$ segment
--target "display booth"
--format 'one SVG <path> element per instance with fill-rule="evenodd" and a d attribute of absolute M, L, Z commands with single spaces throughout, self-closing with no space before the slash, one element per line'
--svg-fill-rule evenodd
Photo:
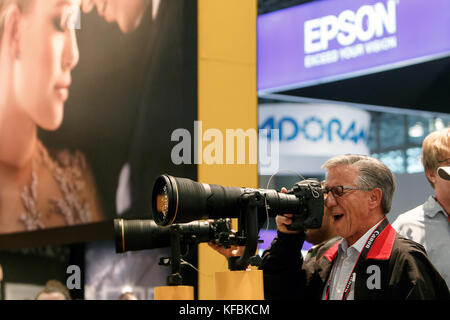
<path fill-rule="evenodd" d="M 190 179 L 201 183 L 235 187 L 277 189 L 291 186 L 305 178 L 324 178 L 319 164 L 331 156 L 340 153 L 356 153 L 382 156 L 397 149 L 379 142 L 395 136 L 395 118 L 410 124 L 402 129 L 408 143 L 402 153 L 416 157 L 423 135 L 441 126 L 449 126 L 450 78 L 450 1 L 435 0 L 432 5 L 422 0 L 332 0 L 312 1 L 257 16 L 257 0 L 141 0 L 130 2 L 123 0 L 102 5 L 94 1 L 82 1 L 81 8 L 69 4 L 58 7 L 58 17 L 53 19 L 51 32 L 23 31 L 23 52 L 15 52 L 16 46 L 0 45 L 0 57 L 10 56 L 25 62 L 19 69 L 7 59 L 0 60 L 0 81 L 13 84 L 0 90 L 0 101 L 13 101 L 10 108 L 0 114 L 0 262 L 3 273 L 0 296 L 6 299 L 34 299 L 49 280 L 57 280 L 68 288 L 73 299 L 100 300 L 125 299 L 126 293 L 140 300 L 264 300 L 263 274 L 254 267 L 231 268 L 226 258 L 208 245 L 210 234 L 223 236 L 224 221 L 186 226 L 150 225 L 155 206 L 166 213 L 167 198 L 152 196 L 155 181 L 162 174 Z M 408 194 L 400 194 L 394 202 L 394 211 L 403 211 L 411 197 L 421 202 L 419 186 L 427 183 L 408 171 L 421 172 L 404 156 L 405 176 L 399 175 L 400 185 L 409 185 Z M 251 225 L 263 242 L 249 256 L 268 247 L 275 234 L 273 218 L 262 225 Z M 9 28 L 0 11 L 1 36 L 12 40 L 14 28 Z M 242 220 L 232 216 L 234 228 L 248 236 L 249 225 L 242 226 Z M 62 79 L 33 81 L 31 75 L 54 74 Z M 419 123 L 428 129 L 413 137 L 407 131 Z M 53 2 L 38 2 L 42 12 L 51 12 Z M 117 221 L 142 220 L 128 229 Z M 11 1 L 8 13 L 26 9 Z M 25 105 L 30 105 L 24 118 L 16 116 Z M 32 92 L 17 100 L 15 92 Z M 385 118 L 376 112 L 394 114 L 398 117 Z M 175 215 L 183 216 L 183 208 L 176 206 Z M 50 98 L 45 94 L 48 87 L 54 88 Z M 141 235 L 148 230 L 155 232 L 147 238 Z M 432 118 L 432 122 L 421 121 L 419 117 Z M 13 128 L 31 128 L 22 132 Z"/>
<path fill-rule="evenodd" d="M 34 299 L 48 280 L 56 280 L 68 286 L 74 299 L 117 299 L 130 290 L 138 299 L 153 299 L 159 297 L 160 291 L 154 288 L 167 285 L 168 268 L 160 265 L 161 259 L 170 255 L 169 247 L 119 254 L 115 252 L 113 219 L 152 219 L 151 193 L 155 177 L 164 173 L 195 180 L 233 185 L 257 186 L 257 171 L 256 162 L 246 166 L 229 164 L 225 167 L 209 163 L 201 154 L 211 140 L 208 129 L 219 130 L 225 135 L 227 129 L 257 129 L 256 66 L 256 1 L 144 1 L 125 1 L 112 1 L 105 6 L 85 0 L 80 8 L 70 5 L 58 7 L 58 19 L 54 25 L 65 32 L 58 40 L 70 55 L 53 56 L 55 64 L 58 58 L 70 60 L 70 69 L 64 74 L 71 77 L 71 82 L 58 92 L 64 114 L 60 123 L 50 130 L 39 122 L 33 124 L 39 140 L 34 145 L 40 158 L 32 160 L 33 169 L 25 183 L 7 184 L 2 181 L 1 203 L 7 203 L 7 196 L 13 195 L 14 206 L 1 206 L 0 262 L 3 272 L 2 290 L 6 299 Z M 213 274 L 224 261 L 207 246 L 201 245 L 183 253 L 182 277 L 184 286 L 190 287 L 189 298 L 211 299 L 214 291 Z M 43 33 L 41 43 L 48 44 L 51 35 Z M 12 155 L 2 149 L 2 161 Z M 50 2 L 43 9 L 52 9 Z M 3 223 L 6 214 L 10 223 Z"/>
<path fill-rule="evenodd" d="M 290 185 L 304 176 L 324 178 L 321 164 L 334 155 L 345 153 L 367 154 L 380 159 L 395 173 L 398 185 L 389 219 L 392 223 L 398 215 L 423 203 L 433 191 L 426 180 L 420 160 L 421 144 L 427 133 L 450 125 L 449 93 L 450 77 L 450 45 L 448 1 L 437 1 L 432 5 L 423 1 L 396 1 L 344 0 L 340 1 L 307 1 L 303 4 L 263 14 L 258 17 L 258 69 L 259 129 L 279 131 L 279 161 L 275 169 L 260 163 L 259 187 L 266 187 L 270 180 L 274 188 Z"/>

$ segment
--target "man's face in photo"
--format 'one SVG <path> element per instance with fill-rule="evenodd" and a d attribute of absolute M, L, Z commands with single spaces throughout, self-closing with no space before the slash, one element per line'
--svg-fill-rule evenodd
<path fill-rule="evenodd" d="M 124 33 L 128 33 L 132 32 L 138 28 L 146 9 L 150 2 L 150 0 L 83 0 L 82 8 L 85 13 L 90 12 L 93 8 L 95 6 L 99 15 L 103 17 L 108 23 L 116 22 L 120 29 Z"/>

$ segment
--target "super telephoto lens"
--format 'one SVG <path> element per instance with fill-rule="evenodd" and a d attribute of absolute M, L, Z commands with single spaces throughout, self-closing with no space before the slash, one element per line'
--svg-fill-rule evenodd
<path fill-rule="evenodd" d="M 228 217 L 233 218 L 237 217 L 239 212 L 239 198 L 242 193 L 242 189 L 234 187 L 223 187 L 219 185 L 212 185 L 199 183 L 185 178 L 177 178 L 167 175 L 162 175 L 156 180 L 153 191 L 152 198 L 152 203 L 155 222 L 160 225 L 169 225 L 175 223 L 184 223 L 196 220 L 215 219 Z"/>
<path fill-rule="evenodd" d="M 147 249 L 161 248 L 170 246 L 170 232 L 169 227 L 159 226 L 152 220 L 132 220 L 114 219 L 115 239 L 116 253 L 123 253 L 127 251 L 131 251 Z"/>
<path fill-rule="evenodd" d="M 298 213 L 304 211 L 304 204 L 302 199 L 291 193 L 280 193 L 274 190 L 233 187 L 224 187 L 219 185 L 198 183 L 189 179 L 174 177 L 167 175 L 161 175 L 155 182 L 152 195 L 152 202 L 153 216 L 156 223 L 163 226 L 175 223 L 183 223 L 196 220 L 227 218 L 238 218 L 242 208 L 242 201 L 241 197 L 244 193 L 253 192 L 258 192 L 264 199 L 264 206 L 259 208 L 266 216 L 266 209 L 270 216 L 274 217 L 278 214 L 291 213 Z M 323 212 L 323 196 L 322 199 L 322 207 L 319 211 Z"/>
<path fill-rule="evenodd" d="M 231 221 L 229 220 L 219 222 L 199 221 L 195 221 L 183 224 L 177 224 L 169 226 L 160 226 L 151 220 L 134 220 L 114 219 L 116 253 L 122 253 L 132 251 L 167 247 L 171 246 L 171 232 L 177 232 L 181 237 L 182 241 L 204 242 L 208 242 L 216 238 L 217 232 L 223 232 L 228 233 L 231 228 Z M 219 230 L 217 229 L 219 225 L 226 226 Z"/>

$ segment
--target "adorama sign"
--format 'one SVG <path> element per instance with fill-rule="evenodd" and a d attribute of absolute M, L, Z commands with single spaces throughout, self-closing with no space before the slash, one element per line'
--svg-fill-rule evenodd
<path fill-rule="evenodd" d="M 281 103 L 279 104 L 264 104 L 259 106 L 259 130 L 265 129 L 269 132 L 274 129 L 278 131 L 279 143 L 279 156 L 329 156 L 348 153 L 369 155 L 368 140 L 371 120 L 370 112 L 352 107 L 323 104 L 307 104 Z"/>
<path fill-rule="evenodd" d="M 262 15 L 258 19 L 258 91 L 263 92 L 272 92 L 301 87 L 402 66 L 438 58 L 450 55 L 450 0 L 321 0 Z"/>

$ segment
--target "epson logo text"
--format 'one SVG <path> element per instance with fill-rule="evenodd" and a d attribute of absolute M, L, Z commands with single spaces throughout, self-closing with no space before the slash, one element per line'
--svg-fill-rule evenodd
<path fill-rule="evenodd" d="M 344 47 L 353 44 L 357 39 L 362 42 L 368 41 L 375 37 L 382 37 L 386 32 L 391 35 L 395 33 L 397 29 L 396 8 L 398 0 L 389 0 L 384 5 L 381 1 L 373 5 L 363 5 L 355 12 L 351 10 L 345 10 L 336 16 L 330 15 L 315 19 L 309 20 L 304 23 L 304 48 L 305 54 L 309 54 L 326 50 L 328 49 L 330 41 L 336 39 L 339 44 Z"/>

